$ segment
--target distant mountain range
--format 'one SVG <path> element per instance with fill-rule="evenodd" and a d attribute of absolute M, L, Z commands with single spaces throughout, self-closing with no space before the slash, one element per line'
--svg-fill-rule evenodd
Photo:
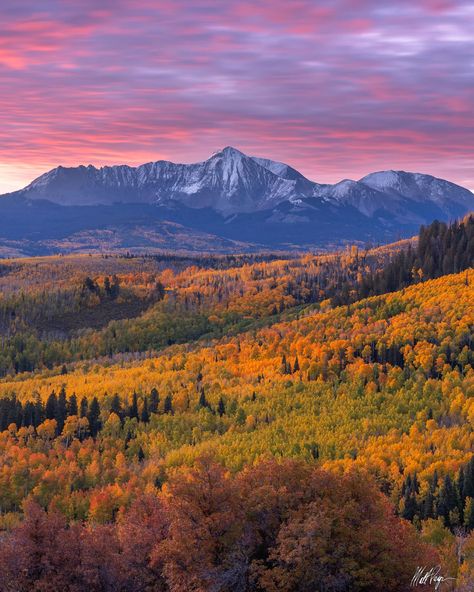
<path fill-rule="evenodd" d="M 0 197 L 0 253 L 8 255 L 115 249 L 144 250 L 162 249 L 169 250 L 239 251 L 254 249 L 330 248 L 348 242 L 371 243 L 386 242 L 413 234 L 421 224 L 457 218 L 474 209 L 474 194 L 460 186 L 428 175 L 398 171 L 383 171 L 370 174 L 357 181 L 347 179 L 333 185 L 314 183 L 288 165 L 267 159 L 247 156 L 235 148 L 226 147 L 203 162 L 190 165 L 159 161 L 133 167 L 124 165 L 96 168 L 90 165 L 68 168 L 60 166 L 42 175 L 22 190 Z"/>

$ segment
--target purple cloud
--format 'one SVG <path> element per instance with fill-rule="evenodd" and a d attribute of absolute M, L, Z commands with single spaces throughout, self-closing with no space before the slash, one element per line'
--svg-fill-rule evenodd
<path fill-rule="evenodd" d="M 0 183 L 7 187 L 60 163 L 68 165 L 91 162 L 98 165 L 125 162 L 133 164 L 160 158 L 185 161 L 202 160 L 219 147 L 232 143 L 244 151 L 290 162 L 315 181 L 336 181 L 342 176 L 359 177 L 375 169 L 398 168 L 432 173 L 474 188 L 472 161 L 474 142 L 474 38 L 471 31 L 474 20 L 474 7 L 470 1 L 427 0 L 417 3 L 401 0 L 391 4 L 365 0 L 330 2 L 262 0 L 253 3 L 239 2 L 123 0 L 92 2 L 22 0 L 0 10 Z"/>

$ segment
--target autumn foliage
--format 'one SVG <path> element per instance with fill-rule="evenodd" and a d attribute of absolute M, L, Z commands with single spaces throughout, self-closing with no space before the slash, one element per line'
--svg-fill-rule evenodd
<path fill-rule="evenodd" d="M 24 519 L 0 545 L 1 589 L 5 591 L 100 591 L 133 592 L 138 591 L 205 592 L 216 589 L 223 592 L 266 591 L 318 591 L 406 590 L 417 564 L 437 562 L 435 550 L 419 539 L 412 526 L 396 517 L 390 504 L 365 475 L 352 472 L 344 476 L 337 476 L 305 463 L 293 461 L 265 461 L 234 476 L 209 459 L 200 459 L 194 469 L 181 469 L 172 476 L 161 493 L 139 496 L 128 510 L 121 512 L 114 524 L 88 525 L 76 522 L 68 525 L 63 516 L 56 511 L 46 512 L 33 502 L 26 505 Z"/>
<path fill-rule="evenodd" d="M 0 261 L 0 575 L 0 590 L 98 590 L 284 591 L 405 590 L 417 563 L 440 561 L 444 572 L 457 579 L 458 591 L 474 584 L 474 270 L 474 223 L 472 217 L 450 226 L 436 223 L 422 230 L 418 239 L 379 249 L 362 250 L 354 246 L 336 254 L 294 256 L 190 257 L 79 256 Z"/>

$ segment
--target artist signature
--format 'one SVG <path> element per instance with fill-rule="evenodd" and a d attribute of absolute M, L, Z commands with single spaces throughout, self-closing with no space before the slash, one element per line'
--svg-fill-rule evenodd
<path fill-rule="evenodd" d="M 411 587 L 415 587 L 423 585 L 433 585 L 435 591 L 438 591 L 442 583 L 451 580 L 456 580 L 452 577 L 445 577 L 440 574 L 441 570 L 441 566 L 439 565 L 428 569 L 426 566 L 422 567 L 417 567 L 414 575 L 411 581 Z"/>

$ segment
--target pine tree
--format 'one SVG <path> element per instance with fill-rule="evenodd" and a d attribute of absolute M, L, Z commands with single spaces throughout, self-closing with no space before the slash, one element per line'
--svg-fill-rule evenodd
<path fill-rule="evenodd" d="M 129 409 L 129 410 L 128 414 L 130 418 L 135 418 L 138 420 L 139 417 L 138 412 L 138 401 L 136 392 L 134 392 L 132 398 L 132 403 Z"/>
<path fill-rule="evenodd" d="M 150 416 L 148 410 L 148 398 L 145 396 L 142 409 L 141 415 L 140 417 L 140 421 L 144 423 L 148 423 L 150 419 Z"/>
<path fill-rule="evenodd" d="M 34 420 L 33 424 L 35 428 L 36 427 L 42 423 L 44 421 L 45 411 L 44 407 L 39 394 L 37 394 L 35 398 L 34 409 Z"/>
<path fill-rule="evenodd" d="M 225 413 L 225 405 L 222 396 L 221 396 L 218 403 L 218 408 L 217 410 L 220 417 L 222 417 Z"/>
<path fill-rule="evenodd" d="M 89 421 L 89 427 L 92 437 L 96 437 L 101 427 L 100 416 L 100 406 L 97 397 L 94 397 L 91 402 L 88 412 L 87 417 Z"/>
<path fill-rule="evenodd" d="M 150 392 L 150 397 L 149 412 L 152 413 L 158 413 L 159 401 L 160 401 L 159 396 L 157 389 L 153 387 Z"/>
<path fill-rule="evenodd" d="M 434 496 L 430 489 L 426 495 L 423 501 L 421 509 L 421 517 L 425 520 L 430 518 L 434 518 Z"/>
<path fill-rule="evenodd" d="M 458 508 L 458 497 L 455 486 L 448 474 L 444 480 L 444 482 L 440 492 L 438 506 L 438 515 L 443 517 L 447 527 L 451 527 L 450 513 L 454 510 Z"/>
<path fill-rule="evenodd" d="M 208 402 L 205 396 L 205 393 L 204 388 L 201 388 L 199 400 L 198 405 L 202 408 L 210 407 L 209 406 Z"/>
<path fill-rule="evenodd" d="M 120 398 L 118 394 L 115 394 L 112 398 L 111 404 L 110 411 L 114 413 L 122 420 L 123 418 L 123 411 Z"/>
<path fill-rule="evenodd" d="M 465 468 L 464 477 L 464 488 L 463 492 L 464 496 L 474 498 L 474 455 L 470 460 Z"/>
<path fill-rule="evenodd" d="M 26 401 L 23 411 L 23 419 L 22 424 L 24 427 L 28 427 L 34 425 L 34 422 L 35 408 L 34 404 L 29 401 L 27 403 Z"/>
<path fill-rule="evenodd" d="M 145 455 L 142 447 L 140 445 L 138 452 L 137 457 L 138 455 L 138 462 L 142 463 L 145 458 Z"/>
<path fill-rule="evenodd" d="M 415 472 L 413 477 L 412 486 L 412 492 L 417 495 L 419 494 L 419 483 L 416 472 Z"/>
<path fill-rule="evenodd" d="M 75 394 L 72 394 L 68 401 L 67 410 L 67 415 L 70 416 L 74 415 L 78 416 L 78 409 L 77 398 Z"/>
<path fill-rule="evenodd" d="M 165 414 L 173 414 L 172 397 L 169 393 L 165 398 L 164 403 L 164 410 L 163 410 Z"/>
<path fill-rule="evenodd" d="M 62 432 L 64 425 L 65 420 L 67 416 L 67 401 L 65 388 L 66 387 L 62 386 L 57 400 L 56 413 L 55 418 L 57 422 L 58 430 L 58 435 Z"/>
<path fill-rule="evenodd" d="M 52 391 L 47 400 L 45 410 L 46 419 L 54 419 L 56 418 L 57 410 L 57 399 L 56 395 L 54 391 Z"/>
<path fill-rule="evenodd" d="M 418 511 L 418 507 L 415 495 L 411 488 L 406 490 L 404 502 L 404 506 L 401 514 L 403 518 L 407 520 L 412 521 Z"/>
<path fill-rule="evenodd" d="M 295 373 L 299 371 L 300 369 L 299 361 L 297 356 L 296 356 L 293 368 L 293 373 Z"/>
<path fill-rule="evenodd" d="M 86 397 L 84 397 L 81 399 L 80 406 L 80 417 L 87 417 L 88 413 L 88 402 Z"/>
<path fill-rule="evenodd" d="M 288 374 L 291 372 L 290 365 L 287 361 L 286 356 L 285 354 L 282 355 L 281 364 L 281 373 L 284 374 Z"/>

